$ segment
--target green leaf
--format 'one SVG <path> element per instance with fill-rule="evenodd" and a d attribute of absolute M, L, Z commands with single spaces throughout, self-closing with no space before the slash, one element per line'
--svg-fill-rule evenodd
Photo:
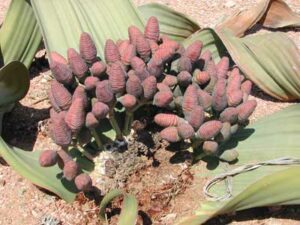
<path fill-rule="evenodd" d="M 191 217 L 186 219 L 178 223 L 181 225 L 196 225 L 201 224 L 214 217 L 215 216 L 235 211 L 240 210 L 257 207 L 271 205 L 289 205 L 300 204 L 300 195 L 296 193 L 299 192 L 300 184 L 299 179 L 294 179 L 300 176 L 300 170 L 299 165 L 298 167 L 294 167 L 281 171 L 275 172 L 269 176 L 266 177 L 249 186 L 246 190 L 224 204 L 211 204 L 210 202 L 202 204 L 200 209 L 196 213 L 197 215 Z"/>
<path fill-rule="evenodd" d="M 100 204 L 100 208 L 99 211 L 100 211 L 99 213 L 100 219 L 105 220 L 106 216 L 105 218 L 105 209 L 110 202 L 114 199 L 124 194 L 123 193 L 121 190 L 117 189 L 112 189 L 110 192 L 105 195 Z"/>
<path fill-rule="evenodd" d="M 118 225 L 134 225 L 136 221 L 138 213 L 138 204 L 136 199 L 133 195 L 129 194 L 124 194 L 121 190 L 117 189 L 112 189 L 110 192 L 105 195 L 100 204 L 100 210 L 99 215 L 101 220 L 105 220 L 106 218 L 105 213 L 105 209 L 110 202 L 114 199 L 123 195 L 124 195 L 124 199 L 122 208 L 118 223 Z"/>
<path fill-rule="evenodd" d="M 0 46 L 1 50 L 0 55 L 0 67 L 12 61 L 17 60 L 21 61 L 23 63 L 28 67 L 30 66 L 36 52 L 41 42 L 42 38 L 38 25 L 29 0 L 12 0 L 3 24 L 0 30 Z"/>
<path fill-rule="evenodd" d="M 62 174 L 61 171 L 57 165 L 51 167 L 45 168 L 41 167 L 38 160 L 40 152 L 38 151 L 32 152 L 28 152 L 18 148 L 9 146 L 5 143 L 0 136 L 0 154 L 9 165 L 17 172 L 22 176 L 38 186 L 46 189 L 56 194 L 63 199 L 68 202 L 70 202 L 74 200 L 77 191 L 73 183 L 69 182 L 61 178 Z"/>
<path fill-rule="evenodd" d="M 184 47 L 196 40 L 201 40 L 204 44 L 203 52 L 208 49 L 212 52 L 214 60 L 217 61 L 224 55 L 229 55 L 242 71 L 248 79 L 252 81 L 261 89 L 266 93 L 282 101 L 292 101 L 300 98 L 300 54 L 297 47 L 285 34 L 277 32 L 269 34 L 250 36 L 243 38 L 237 38 L 232 33 L 227 30 L 223 30 L 217 32 L 211 29 L 203 29 L 190 36 L 190 37 L 183 41 Z"/>
<path fill-rule="evenodd" d="M 285 34 L 277 32 L 276 33 L 251 36 L 240 39 L 232 35 L 229 31 L 223 30 L 218 33 L 233 60 L 239 67 L 241 69 L 248 79 L 252 80 L 258 87 L 268 94 L 282 101 L 292 101 L 300 98 L 300 54 L 296 46 Z"/>
<path fill-rule="evenodd" d="M 138 7 L 139 10 L 144 19 L 145 23 L 149 17 L 154 16 L 158 18 L 160 27 L 161 34 L 164 34 L 177 41 L 182 41 L 197 31 L 200 30 L 200 26 L 192 19 L 187 16 L 168 7 L 164 5 L 156 3 L 149 3 Z"/>
<path fill-rule="evenodd" d="M 13 103 L 20 100 L 21 99 L 25 96 L 29 88 L 29 73 L 26 67 L 21 63 L 17 61 L 14 61 L 9 63 L 0 69 L 0 107 Z"/>
<path fill-rule="evenodd" d="M 196 40 L 201 40 L 203 44 L 203 48 L 202 52 L 204 52 L 208 49 L 212 54 L 213 59 L 217 62 L 219 61 L 222 56 L 228 55 L 227 51 L 222 41 L 214 30 L 209 28 L 206 28 L 196 32 L 190 36 L 182 42 L 185 47 L 189 45 L 195 41 Z"/>
<path fill-rule="evenodd" d="M 137 221 L 138 211 L 138 204 L 136 199 L 134 195 L 128 194 L 129 195 L 125 195 L 121 213 L 119 218 L 118 225 L 135 225 L 136 219 Z"/>
<path fill-rule="evenodd" d="M 144 25 L 142 19 L 131 1 L 125 0 L 71 0 L 53 0 L 49 1 L 39 0 L 32 0 L 32 5 L 41 29 L 46 47 L 48 51 L 56 51 L 65 56 L 68 48 L 74 48 L 78 50 L 80 34 L 84 31 L 90 33 L 97 47 L 99 56 L 103 58 L 105 41 L 108 39 L 118 40 L 119 39 L 127 39 L 128 35 L 128 28 L 131 24 L 143 29 Z"/>
<path fill-rule="evenodd" d="M 300 135 L 300 128 L 298 125 L 300 122 L 300 105 L 295 105 L 262 119 L 251 125 L 234 136 L 231 141 L 223 146 L 223 150 L 227 150 L 235 147 L 239 154 L 238 162 L 234 164 L 230 165 L 223 163 L 213 167 L 212 163 L 208 161 L 207 167 L 209 170 L 205 173 L 197 175 L 198 177 L 210 179 L 216 175 L 225 172 L 224 168 L 228 171 L 240 166 L 286 157 L 300 159 L 300 145 L 299 141 Z M 300 166 L 276 165 L 271 166 L 264 166 L 254 170 L 234 176 L 233 179 L 233 197 L 230 201 L 222 202 L 204 203 L 204 208 L 202 207 L 196 211 L 197 216 L 189 218 L 184 222 L 179 224 L 198 224 L 202 223 L 216 215 L 228 212 L 262 206 L 282 204 L 300 204 L 300 194 L 299 190 L 300 186 L 299 176 L 300 170 Z M 220 196 L 225 194 L 224 182 L 212 189 L 212 193 Z"/>

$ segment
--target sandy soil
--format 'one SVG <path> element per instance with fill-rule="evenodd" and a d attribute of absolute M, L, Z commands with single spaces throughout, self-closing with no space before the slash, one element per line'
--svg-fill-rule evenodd
<path fill-rule="evenodd" d="M 174 156 L 174 152 L 161 150 L 155 153 L 155 162 L 152 158 L 144 160 L 144 167 L 132 175 L 124 188 L 137 196 L 139 201 L 140 213 L 139 224 L 172 224 L 174 220 L 190 214 L 196 209 L 203 198 L 200 191 L 204 181 L 195 178 L 195 173 L 201 173 L 201 166 L 191 169 L 188 162 L 169 163 Z M 0 224 L 18 225 L 23 224 L 42 224 L 43 217 L 55 218 L 62 225 L 101 224 L 97 218 L 98 210 L 97 206 L 98 202 L 91 201 L 80 194 L 76 202 L 69 204 L 48 193 L 42 191 L 18 175 L 4 162 L 0 160 Z M 47 98 L 47 91 L 49 87 L 50 73 L 42 51 L 31 69 L 31 86 L 27 95 L 15 108 L 12 113 L 6 115 L 4 127 L 4 138 L 11 144 L 29 150 L 43 149 L 45 146 L 49 147 L 53 144 L 50 139 L 47 132 L 47 120 L 49 116 L 48 110 L 50 106 Z M 253 0 L 217 0 L 213 1 L 207 0 L 188 0 L 184 1 L 176 0 L 133 0 L 138 5 L 151 2 L 158 2 L 169 6 L 194 18 L 203 27 L 213 27 L 225 17 L 231 15 L 236 9 L 247 9 L 253 5 Z M 283 207 L 278 210 L 272 210 L 265 208 L 249 210 L 232 215 L 222 216 L 209 222 L 208 224 L 237 224 L 241 225 L 254 224 L 263 224 L 272 225 L 276 224 L 295 225 L 300 223 L 300 206 Z M 295 103 L 281 103 L 255 89 L 253 97 L 258 101 L 258 107 L 251 120 L 256 120 Z M 0 0 L 0 21 L 2 21 L 10 0 Z M 290 29 L 288 34 L 296 43 L 300 50 L 300 33 Z M 286 0 L 293 10 L 300 13 L 300 2 L 296 0 Z M 119 207 L 121 203 L 116 201 L 113 206 Z M 167 174 L 162 179 L 161 174 Z M 159 161 L 159 167 L 155 166 Z"/>

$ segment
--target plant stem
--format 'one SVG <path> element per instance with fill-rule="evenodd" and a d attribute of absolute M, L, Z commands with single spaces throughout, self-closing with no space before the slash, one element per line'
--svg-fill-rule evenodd
<path fill-rule="evenodd" d="M 131 125 L 133 121 L 134 116 L 134 112 L 138 110 L 139 108 L 143 106 L 151 103 L 151 101 L 142 101 L 138 103 L 135 107 L 130 110 L 126 111 L 125 121 L 123 129 L 123 134 L 126 136 L 130 133 Z"/>
<path fill-rule="evenodd" d="M 132 111 L 126 111 L 125 121 L 123 131 L 123 133 L 125 136 L 129 135 L 131 127 L 131 124 L 133 119 L 133 115 L 134 115 Z"/>
<path fill-rule="evenodd" d="M 91 161 L 93 161 L 93 156 L 88 152 L 80 145 L 78 145 L 76 146 L 81 153 L 87 158 Z"/>
<path fill-rule="evenodd" d="M 109 120 L 111 125 L 115 131 L 116 132 L 116 136 L 117 140 L 123 140 L 123 135 L 121 130 L 115 117 L 114 113 L 114 109 L 112 107 L 112 109 L 109 113 Z"/>
<path fill-rule="evenodd" d="M 99 150 L 103 150 L 104 148 L 101 140 L 100 137 L 96 131 L 95 128 L 91 128 L 90 130 L 92 135 L 94 138 L 99 149 Z"/>

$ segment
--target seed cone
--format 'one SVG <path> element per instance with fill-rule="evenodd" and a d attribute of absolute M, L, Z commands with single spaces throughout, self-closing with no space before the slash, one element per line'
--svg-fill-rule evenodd
<path fill-rule="evenodd" d="M 90 71 L 93 76 L 100 77 L 105 73 L 106 69 L 106 65 L 105 63 L 101 61 L 96 61 L 98 62 L 94 62 L 91 67 L 90 70 Z"/>
<path fill-rule="evenodd" d="M 78 143 L 82 146 L 83 146 L 89 143 L 90 141 L 91 143 L 92 137 L 90 130 L 85 127 L 83 127 L 79 132 L 76 138 L 77 138 Z"/>
<path fill-rule="evenodd" d="M 156 42 L 159 40 L 159 23 L 156 17 L 153 16 L 149 18 L 146 25 L 144 34 L 145 38 L 152 40 Z"/>
<path fill-rule="evenodd" d="M 141 31 L 135 26 L 130 26 L 128 29 L 128 33 L 130 42 L 131 44 L 136 45 L 137 36 L 138 37 L 143 35 Z"/>
<path fill-rule="evenodd" d="M 75 90 L 73 94 L 72 101 L 72 103 L 75 99 L 79 99 L 78 98 L 83 100 L 85 110 L 87 108 L 89 104 L 87 95 L 85 90 L 84 87 L 83 87 L 79 85 Z"/>
<path fill-rule="evenodd" d="M 243 82 L 241 86 L 241 90 L 248 95 L 251 93 L 252 86 L 252 82 L 248 80 L 247 80 Z"/>
<path fill-rule="evenodd" d="M 227 92 L 227 96 L 228 104 L 229 106 L 233 106 L 234 107 L 240 104 L 243 99 L 243 92 L 240 90 L 228 90 Z"/>
<path fill-rule="evenodd" d="M 246 122 L 251 115 L 254 111 L 257 105 L 257 102 L 254 100 L 249 100 L 239 105 L 238 110 L 238 119 L 239 123 L 243 123 Z"/>
<path fill-rule="evenodd" d="M 191 112 L 191 113 L 186 114 L 185 118 L 193 128 L 197 130 L 201 125 L 203 122 L 205 118 L 204 111 L 202 107 L 200 106 L 196 106 Z"/>
<path fill-rule="evenodd" d="M 164 35 L 163 34 L 162 39 L 163 43 L 159 46 L 161 48 L 170 49 L 174 52 L 179 50 L 180 46 L 180 44 L 173 40 L 171 40 L 168 36 Z"/>
<path fill-rule="evenodd" d="M 83 32 L 80 37 L 80 44 L 79 49 L 80 47 L 80 53 L 82 57 L 85 61 L 89 63 L 93 63 L 96 59 L 97 55 L 97 50 L 95 45 L 89 33 Z"/>
<path fill-rule="evenodd" d="M 74 74 L 80 79 L 84 78 L 85 75 L 88 70 L 88 68 L 86 64 L 83 59 L 82 59 L 80 55 L 75 49 L 71 48 L 69 48 L 67 52 L 68 61 L 71 69 Z"/>
<path fill-rule="evenodd" d="M 239 73 L 239 70 L 236 68 L 235 67 L 232 71 L 228 80 L 228 84 L 227 89 L 229 91 L 240 90 L 241 88 L 241 77 Z"/>
<path fill-rule="evenodd" d="M 186 71 L 190 73 L 192 72 L 192 64 L 191 60 L 187 57 L 184 56 L 180 58 L 178 62 L 178 70 L 179 72 Z"/>
<path fill-rule="evenodd" d="M 227 74 L 229 69 L 229 58 L 227 57 L 222 57 L 220 61 L 219 62 L 216 67 L 217 69 L 217 74 L 218 78 L 225 78 L 223 79 L 227 78 Z"/>
<path fill-rule="evenodd" d="M 145 61 L 149 61 L 151 54 L 151 50 L 150 46 L 148 42 L 144 37 L 145 36 L 139 35 L 136 39 L 136 47 L 137 51 L 141 58 Z"/>
<path fill-rule="evenodd" d="M 111 85 L 109 81 L 108 80 L 104 80 L 99 82 L 98 81 L 96 88 L 96 96 L 98 100 L 98 101 L 106 103 L 111 103 L 114 98 L 114 97 Z"/>
<path fill-rule="evenodd" d="M 220 115 L 220 121 L 224 123 L 225 122 L 229 122 L 231 124 L 235 124 L 237 122 L 238 116 L 238 111 L 237 109 L 233 107 L 228 107 L 230 108 L 226 108 Z"/>
<path fill-rule="evenodd" d="M 48 97 L 51 104 L 52 108 L 55 112 L 61 112 L 61 110 L 57 103 L 56 102 L 56 101 L 53 96 L 52 93 L 51 89 L 48 93 Z"/>
<path fill-rule="evenodd" d="M 67 181 L 72 181 L 77 175 L 79 171 L 79 167 L 77 163 L 74 161 L 73 160 L 66 162 L 64 165 L 63 172 L 65 179 L 69 180 Z"/>
<path fill-rule="evenodd" d="M 169 142 L 176 142 L 180 141 L 180 138 L 176 127 L 168 127 L 164 129 L 160 132 L 160 135 L 161 137 Z"/>
<path fill-rule="evenodd" d="M 193 74 L 193 79 L 197 84 L 202 85 L 206 84 L 210 81 L 210 77 L 207 71 L 202 71 L 198 69 L 196 69 Z"/>
<path fill-rule="evenodd" d="M 218 149 L 218 143 L 214 141 L 205 141 L 203 144 L 203 150 L 206 154 L 211 155 L 217 153 Z"/>
<path fill-rule="evenodd" d="M 125 89 L 126 83 L 126 74 L 120 63 L 112 63 L 111 66 L 108 67 L 107 72 L 109 76 L 109 82 L 110 82 L 113 93 L 122 93 Z"/>
<path fill-rule="evenodd" d="M 185 122 L 182 122 L 178 124 L 177 129 L 179 136 L 183 139 L 188 139 L 194 136 L 195 132 L 193 128 L 189 123 Z"/>
<path fill-rule="evenodd" d="M 199 59 L 201 52 L 201 50 L 203 45 L 201 41 L 195 41 L 189 46 L 188 46 L 184 54 L 184 55 L 190 59 L 192 63 L 194 63 Z"/>
<path fill-rule="evenodd" d="M 190 73 L 186 71 L 183 71 L 179 73 L 177 77 L 179 85 L 184 86 L 189 86 L 187 85 L 191 84 L 192 80 L 192 77 Z"/>
<path fill-rule="evenodd" d="M 101 102 L 97 102 L 93 105 L 92 110 L 92 112 L 95 117 L 99 120 L 104 119 L 107 115 L 109 111 L 109 107 L 105 104 Z"/>
<path fill-rule="evenodd" d="M 176 77 L 172 75 L 166 75 L 162 82 L 167 85 L 167 86 L 172 87 L 176 85 L 178 81 Z"/>
<path fill-rule="evenodd" d="M 169 86 L 163 83 L 158 83 L 157 85 L 157 89 L 162 92 L 166 92 L 164 91 L 168 92 L 171 92 L 171 90 Z"/>
<path fill-rule="evenodd" d="M 85 122 L 85 116 L 84 103 L 82 99 L 78 98 L 72 102 L 72 104 L 65 117 L 65 121 L 66 123 L 73 133 L 78 133 L 79 131 L 83 126 Z"/>
<path fill-rule="evenodd" d="M 184 94 L 183 99 L 182 108 L 184 113 L 188 113 L 192 111 L 198 104 L 198 98 L 197 87 L 194 85 L 189 85 Z"/>
<path fill-rule="evenodd" d="M 155 123 L 159 125 L 160 126 L 164 127 L 177 126 L 179 122 L 179 118 L 177 115 L 173 114 L 170 114 L 160 113 L 158 114 L 154 117 L 154 119 Z"/>
<path fill-rule="evenodd" d="M 71 131 L 70 129 L 65 122 L 65 112 L 60 112 L 57 117 L 51 118 L 51 122 L 50 129 L 52 138 L 56 144 L 61 146 L 63 147 L 68 146 L 71 142 Z"/>
<path fill-rule="evenodd" d="M 124 65 L 130 65 L 132 58 L 136 56 L 136 49 L 134 45 L 130 44 L 128 44 L 127 48 L 123 50 L 122 51 L 121 56 L 121 60 Z"/>
<path fill-rule="evenodd" d="M 49 65 L 55 79 L 59 82 L 65 85 L 72 85 L 75 80 L 71 70 L 68 66 L 67 64 L 67 60 L 57 52 L 51 52 L 50 55 L 50 60 L 51 58 L 50 65 Z"/>
<path fill-rule="evenodd" d="M 174 50 L 170 48 L 166 48 L 162 47 L 160 47 L 164 45 L 161 45 L 159 48 L 152 57 L 152 59 L 156 64 L 157 65 L 162 65 L 166 62 L 172 59 L 172 58 L 175 53 L 175 51 Z"/>
<path fill-rule="evenodd" d="M 199 89 L 197 92 L 198 96 L 198 100 L 200 105 L 201 106 L 205 109 L 203 110 L 209 110 L 211 108 L 212 102 L 212 96 L 207 93 L 206 91 Z"/>
<path fill-rule="evenodd" d="M 156 92 L 157 90 L 157 82 L 155 77 L 154 76 L 150 76 L 144 80 L 142 84 L 144 92 L 144 98 L 148 100 L 152 98 Z"/>
<path fill-rule="evenodd" d="M 136 97 L 132 95 L 128 94 L 126 94 L 120 98 L 120 101 L 123 106 L 127 109 L 131 109 L 132 108 L 136 105 L 137 101 Z"/>
<path fill-rule="evenodd" d="M 55 109 L 51 108 L 49 112 L 51 121 L 53 119 L 59 115 L 59 111 L 58 113 Z"/>
<path fill-rule="evenodd" d="M 220 112 L 225 109 L 227 105 L 226 88 L 226 80 L 222 78 L 218 79 L 213 91 L 212 98 L 212 106 L 215 111 Z"/>
<path fill-rule="evenodd" d="M 208 50 L 205 51 L 205 52 L 201 54 L 200 59 L 201 69 L 207 68 L 208 64 L 211 60 L 212 59 L 212 55 L 210 51 Z"/>
<path fill-rule="evenodd" d="M 121 58 L 120 54 L 116 45 L 113 41 L 114 40 L 108 39 L 105 44 L 104 54 L 105 56 L 106 63 L 109 64 L 114 63 L 121 60 Z"/>
<path fill-rule="evenodd" d="M 130 45 L 130 41 L 128 40 L 118 40 L 116 44 L 118 48 L 119 52 L 121 55 L 125 53 L 124 52 L 128 47 Z"/>
<path fill-rule="evenodd" d="M 137 72 L 143 72 L 143 71 L 146 67 L 146 66 L 145 62 L 141 59 L 138 57 L 136 56 L 132 58 L 131 61 L 131 67 Z"/>
<path fill-rule="evenodd" d="M 67 110 L 70 106 L 72 101 L 72 96 L 68 90 L 61 84 L 55 80 L 54 79 L 51 83 L 50 91 L 49 95 L 52 106 L 54 106 L 56 109 L 56 106 L 60 108 L 59 109 L 63 110 Z"/>
<path fill-rule="evenodd" d="M 219 133 L 222 128 L 222 123 L 219 121 L 215 120 L 211 120 L 211 121 L 206 122 L 201 126 L 197 132 L 198 137 L 204 140 L 208 140 L 214 137 Z"/>
<path fill-rule="evenodd" d="M 149 45 L 151 50 L 152 55 L 156 53 L 155 52 L 159 49 L 159 46 L 156 41 L 150 40 L 148 40 Z"/>
<path fill-rule="evenodd" d="M 77 176 L 76 176 L 75 180 L 75 184 L 78 190 L 83 191 L 87 191 L 91 189 L 92 185 L 92 180 L 90 176 L 85 173 L 83 173 L 81 174 Z"/>
<path fill-rule="evenodd" d="M 49 167 L 55 165 L 57 162 L 58 156 L 56 151 L 50 150 L 46 150 L 41 153 L 39 158 L 39 162 L 42 167 Z"/>
<path fill-rule="evenodd" d="M 131 66 L 134 70 L 135 74 L 138 76 L 141 81 L 145 80 L 146 78 L 150 76 L 150 75 L 146 68 L 146 65 L 143 60 L 137 57 L 133 57 L 131 61 Z"/>
<path fill-rule="evenodd" d="M 97 82 L 100 80 L 96 77 L 90 76 L 86 78 L 84 82 L 84 83 L 86 90 L 91 91 L 95 89 L 97 85 Z"/>
<path fill-rule="evenodd" d="M 154 95 L 154 97 L 153 104 L 159 107 L 166 107 L 171 103 L 173 99 L 173 95 L 172 92 L 168 91 L 160 91 L 158 92 Z"/>
<path fill-rule="evenodd" d="M 147 69 L 150 75 L 157 77 L 159 77 L 163 72 L 163 66 L 153 60 L 153 57 L 147 65 Z"/>
<path fill-rule="evenodd" d="M 88 112 L 86 116 L 85 125 L 86 127 L 91 128 L 95 128 L 99 125 L 99 121 L 96 118 L 92 112 Z"/>
<path fill-rule="evenodd" d="M 134 75 L 130 75 L 126 83 L 126 92 L 131 95 L 136 96 L 134 97 L 139 98 L 143 93 L 143 89 L 142 84 L 140 80 L 137 76 L 133 74 Z"/>
<path fill-rule="evenodd" d="M 207 63 L 207 66 L 205 70 L 209 74 L 210 80 L 208 84 L 205 88 L 205 89 L 208 93 L 212 93 L 215 85 L 217 81 L 217 73 L 215 64 L 212 60 Z"/>

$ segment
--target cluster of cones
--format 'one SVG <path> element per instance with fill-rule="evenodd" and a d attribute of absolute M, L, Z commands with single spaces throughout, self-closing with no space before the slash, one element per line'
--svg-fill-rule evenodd
<path fill-rule="evenodd" d="M 173 96 L 171 104 L 174 103 L 173 112 L 169 113 L 160 113 L 155 116 L 154 121 L 160 126 L 165 127 L 160 133 L 162 138 L 170 142 L 176 142 L 187 139 L 197 143 L 197 147 L 201 145 L 203 151 L 207 154 L 217 154 L 220 143 L 228 141 L 232 135 L 238 131 L 240 127 L 246 125 L 250 116 L 254 111 L 257 104 L 255 100 L 247 100 L 251 91 L 252 85 L 251 81 L 247 80 L 240 73 L 239 69 L 235 67 L 230 71 L 230 62 L 228 57 L 223 57 L 216 65 L 212 59 L 211 52 L 207 51 L 201 54 L 202 44 L 196 41 L 188 47 L 183 53 L 177 64 L 179 74 L 172 76 L 172 89 Z"/>
<path fill-rule="evenodd" d="M 129 39 L 115 42 L 110 39 L 106 41 L 104 52 L 105 62 L 98 57 L 96 47 L 89 33 L 81 33 L 79 52 L 72 48 L 68 49 L 67 59 L 56 52 L 50 52 L 50 67 L 54 76 L 49 93 L 52 108 L 50 112 L 51 122 L 50 127 L 53 140 L 61 147 L 60 151 L 45 150 L 41 155 L 40 161 L 42 166 L 50 166 L 60 162 L 64 172 L 64 177 L 69 180 L 75 180 L 78 190 L 85 190 L 91 185 L 91 181 L 87 174 L 81 173 L 77 164 L 68 157 L 67 148 L 71 145 L 78 144 L 83 145 L 89 143 L 93 136 L 100 148 L 101 140 L 98 136 L 96 128 L 100 126 L 103 119 L 109 119 L 117 134 L 118 139 L 127 134 L 124 130 L 130 123 L 123 125 L 123 132 L 118 126 L 114 117 L 116 103 L 121 103 L 130 116 L 142 105 L 149 104 L 164 108 L 173 113 L 161 113 L 156 115 L 154 119 L 158 125 L 165 127 L 161 132 L 162 137 L 171 142 L 175 142 L 186 139 L 203 139 L 203 148 L 211 152 L 216 149 L 219 141 L 228 139 L 230 134 L 234 132 L 236 124 L 243 124 L 254 110 L 256 102 L 248 99 L 252 83 L 241 76 L 238 69 L 229 70 L 229 60 L 226 56 L 216 65 L 212 59 L 211 53 L 207 51 L 201 54 L 202 45 L 201 41 L 196 41 L 186 48 L 166 36 L 160 35 L 158 20 L 154 17 L 150 17 L 143 33 L 139 28 L 131 25 L 128 29 Z M 74 175 L 69 176 L 70 167 Z"/>

